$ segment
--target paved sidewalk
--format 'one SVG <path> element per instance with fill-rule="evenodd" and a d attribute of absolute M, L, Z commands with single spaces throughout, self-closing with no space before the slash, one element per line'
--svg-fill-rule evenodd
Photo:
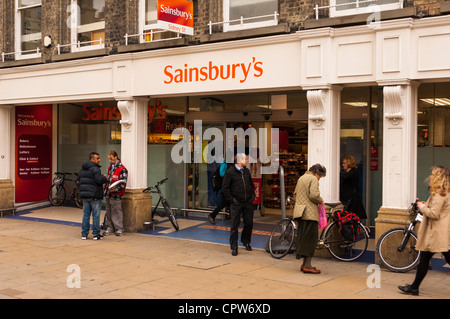
<path fill-rule="evenodd" d="M 32 299 L 36 298 L 65 299 L 115 298 L 202 299 L 307 299 L 330 298 L 369 299 L 377 298 L 392 299 L 427 299 L 450 298 L 450 277 L 448 272 L 430 271 L 421 288 L 419 297 L 404 295 L 397 288 L 398 284 L 411 283 L 415 273 L 397 274 L 384 270 L 380 272 L 380 288 L 368 288 L 368 277 L 375 274 L 367 269 L 370 264 L 356 262 L 346 263 L 324 258 L 315 258 L 312 263 L 323 272 L 319 275 L 299 273 L 300 262 L 291 254 L 280 260 L 273 259 L 263 249 L 254 249 L 251 253 L 241 247 L 237 257 L 231 256 L 229 246 L 225 244 L 218 244 L 135 233 L 125 233 L 122 237 L 109 236 L 100 241 L 80 240 L 80 226 L 11 218 L 1 218 L 0 223 L 0 298 Z M 76 285 L 77 270 L 79 270 L 80 288 L 69 288 Z"/>

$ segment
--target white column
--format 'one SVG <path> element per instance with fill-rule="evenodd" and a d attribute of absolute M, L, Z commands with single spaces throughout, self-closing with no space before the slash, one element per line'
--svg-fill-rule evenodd
<path fill-rule="evenodd" d="M 417 187 L 417 94 L 418 84 L 414 82 L 409 82 L 396 85 L 392 85 L 384 86 L 383 91 L 384 114 L 383 133 L 383 185 L 382 208 L 398 208 L 405 209 L 415 200 Z"/>
<path fill-rule="evenodd" d="M 122 126 L 121 131 L 121 160 L 128 170 L 128 176 L 127 189 L 141 189 L 147 187 L 147 144 L 148 98 L 134 98 L 129 100 L 124 100 L 118 101 L 118 106 L 122 118 L 120 122 Z"/>
<path fill-rule="evenodd" d="M 325 202 L 332 202 L 339 201 L 340 145 L 340 100 L 342 87 L 335 86 L 331 86 L 327 88 L 315 90 L 310 90 L 307 92 L 309 120 L 308 125 L 308 168 L 317 163 L 323 165 L 327 170 L 327 176 L 319 181 L 321 195 Z"/>
<path fill-rule="evenodd" d="M 11 165 L 13 158 L 11 155 L 11 111 L 12 107 L 8 105 L 0 105 L 0 127 L 2 131 L 0 135 L 0 180 L 11 180 L 12 176 L 11 171 Z"/>

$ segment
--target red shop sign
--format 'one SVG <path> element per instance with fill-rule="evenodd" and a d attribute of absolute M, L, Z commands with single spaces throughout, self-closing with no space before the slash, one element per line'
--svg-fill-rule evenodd
<path fill-rule="evenodd" d="M 15 110 L 15 151 L 16 155 L 15 170 L 15 199 L 16 203 L 25 202 L 40 201 L 48 198 L 48 193 L 52 180 L 52 128 L 53 124 L 52 115 L 52 105 L 36 105 L 34 106 L 17 106 Z"/>

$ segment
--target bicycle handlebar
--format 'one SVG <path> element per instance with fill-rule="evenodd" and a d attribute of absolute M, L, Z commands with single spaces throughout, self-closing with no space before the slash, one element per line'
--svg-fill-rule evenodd
<path fill-rule="evenodd" d="M 157 182 L 158 183 L 154 186 L 147 187 L 147 188 L 142 191 L 144 192 L 148 192 L 160 185 L 164 183 L 169 179 L 167 178 L 163 179 L 161 181 Z"/>
<path fill-rule="evenodd" d="M 423 215 L 420 210 L 417 204 L 417 203 L 419 199 L 417 197 L 415 201 L 416 202 L 411 203 L 411 209 L 412 207 L 411 212 L 412 210 L 411 215 L 416 214 L 418 214 Z"/>
<path fill-rule="evenodd" d="M 77 176 L 79 174 L 77 173 L 63 172 L 56 172 L 53 174 L 58 175 L 73 175 Z"/>

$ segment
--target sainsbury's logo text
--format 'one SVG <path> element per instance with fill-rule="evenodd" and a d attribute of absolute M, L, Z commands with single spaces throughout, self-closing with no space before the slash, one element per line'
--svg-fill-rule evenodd
<path fill-rule="evenodd" d="M 183 18 L 187 20 L 192 20 L 193 18 L 193 16 L 191 12 L 188 12 L 180 10 L 177 8 L 174 9 L 169 6 L 164 6 L 162 3 L 160 7 L 161 12 L 172 15 L 174 16 Z"/>
<path fill-rule="evenodd" d="M 181 68 L 176 68 L 172 65 L 165 66 L 164 70 L 165 78 L 164 83 L 167 84 L 175 83 L 198 82 L 233 79 L 237 79 L 240 83 L 244 83 L 251 77 L 257 78 L 262 76 L 264 71 L 263 68 L 263 62 L 257 61 L 254 56 L 251 61 L 246 63 L 235 63 L 223 65 L 216 65 L 210 60 L 208 64 L 201 67 L 191 67 L 186 64 Z"/>

